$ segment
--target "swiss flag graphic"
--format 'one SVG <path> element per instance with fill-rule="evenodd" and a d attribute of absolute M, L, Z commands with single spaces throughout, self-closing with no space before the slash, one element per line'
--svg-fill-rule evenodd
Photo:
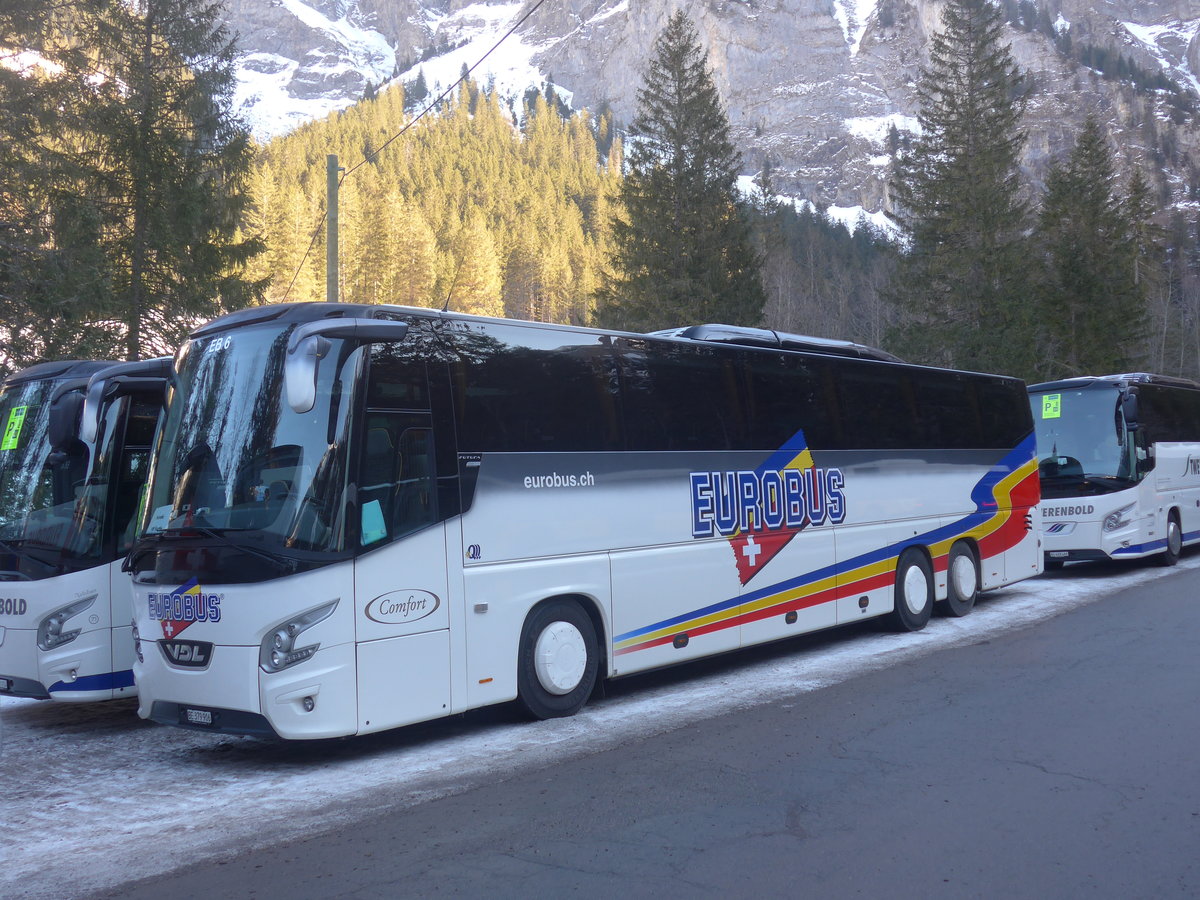
<path fill-rule="evenodd" d="M 164 638 L 169 639 L 175 638 L 193 622 L 189 621 L 176 620 L 165 617 L 160 623 L 163 632 Z M 191 594 L 195 595 L 201 593 L 197 578 L 193 578 L 172 592 L 172 596 L 177 595 Z M 167 609 L 168 611 L 173 607 L 174 603 L 168 603 Z"/>
<path fill-rule="evenodd" d="M 740 582 L 744 586 L 799 533 L 800 529 L 784 529 L 782 530 L 749 532 L 730 538 L 729 541 L 734 553 Z"/>

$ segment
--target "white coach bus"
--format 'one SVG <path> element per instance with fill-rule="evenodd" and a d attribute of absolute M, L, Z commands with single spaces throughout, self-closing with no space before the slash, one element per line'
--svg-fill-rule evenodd
<path fill-rule="evenodd" d="M 130 579 L 120 571 L 121 561 L 131 545 L 155 428 L 161 411 L 166 360 L 149 363 L 120 364 L 86 361 L 41 363 L 8 377 L 0 387 L 0 612 L 0 695 L 73 701 L 105 700 L 134 695 Z"/>
<path fill-rule="evenodd" d="M 1031 417 L 1023 383 L 1014 379 L 902 365 L 876 350 L 755 330 L 704 326 L 661 335 L 622 334 L 412 309 L 344 304 L 293 304 L 242 310 L 197 329 L 176 356 L 176 375 L 153 467 L 144 530 L 127 559 L 134 578 L 140 715 L 159 722 L 223 732 L 314 738 L 368 733 L 517 698 L 536 717 L 571 715 L 583 705 L 597 681 L 879 615 L 905 631 L 923 628 L 936 601 L 956 616 L 968 613 L 978 593 L 1042 571 L 1036 524 L 1037 476 Z"/>
<path fill-rule="evenodd" d="M 1042 497 L 1043 538 L 1047 567 L 1056 568 L 1069 561 L 1155 557 L 1164 565 L 1175 565 L 1184 546 L 1200 541 L 1200 384 L 1181 379 L 1142 373 L 1068 379 L 1029 386 L 1031 405 L 1036 424 Z"/>

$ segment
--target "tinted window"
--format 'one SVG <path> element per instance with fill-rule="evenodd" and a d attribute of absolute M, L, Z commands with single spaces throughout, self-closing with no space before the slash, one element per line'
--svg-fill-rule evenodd
<path fill-rule="evenodd" d="M 913 373 L 913 383 L 917 396 L 920 424 L 929 447 L 955 449 L 977 448 L 982 446 L 983 426 L 973 384 L 963 375 L 955 373 L 921 372 Z"/>
<path fill-rule="evenodd" d="M 476 326 L 455 335 L 451 373 L 459 432 L 459 451 L 564 452 L 622 450 L 617 383 L 610 350 L 599 337 L 560 331 L 512 326 L 489 325 L 482 329 Z"/>
<path fill-rule="evenodd" d="M 1161 441 L 1200 441 L 1200 391 L 1183 388 L 1172 388 L 1159 385 L 1141 385 L 1137 388 L 1139 400 L 1139 421 L 1146 431 L 1147 438 L 1150 442 Z"/>
<path fill-rule="evenodd" d="M 682 343 L 621 340 L 620 365 L 624 418 L 628 450 L 660 451 L 741 449 L 747 446 L 745 419 L 738 392 L 739 375 L 736 355 L 706 346 Z"/>
<path fill-rule="evenodd" d="M 982 427 L 981 441 L 983 447 L 991 448 L 1014 447 L 1032 431 L 1032 418 L 1027 394 L 1019 382 L 982 380 L 976 382 L 976 387 Z"/>
<path fill-rule="evenodd" d="M 792 355 L 744 352 L 745 406 L 749 432 L 749 444 L 756 449 L 778 449 L 802 429 L 809 448 L 826 449 L 838 446 L 836 411 L 836 402 L 829 378 L 829 368 L 823 361 Z"/>
<path fill-rule="evenodd" d="M 905 368 L 847 362 L 838 365 L 837 390 L 841 415 L 844 447 L 858 449 L 912 449 L 926 446 L 926 440 L 920 433 L 910 374 Z"/>

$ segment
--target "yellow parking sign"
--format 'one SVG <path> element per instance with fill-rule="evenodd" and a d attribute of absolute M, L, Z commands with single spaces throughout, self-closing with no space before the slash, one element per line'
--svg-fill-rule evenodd
<path fill-rule="evenodd" d="M 27 408 L 26 406 L 13 407 L 10 413 L 4 431 L 2 442 L 0 442 L 0 450 L 11 450 L 17 448 Z"/>
<path fill-rule="evenodd" d="M 1051 419 L 1061 417 L 1061 394 L 1043 394 L 1042 419 Z"/>

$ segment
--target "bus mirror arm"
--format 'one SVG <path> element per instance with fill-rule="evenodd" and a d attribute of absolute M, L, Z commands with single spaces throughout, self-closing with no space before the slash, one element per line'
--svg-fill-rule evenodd
<path fill-rule="evenodd" d="M 338 338 L 357 345 L 381 342 L 396 342 L 404 340 L 409 326 L 402 322 L 361 318 L 343 318 L 314 321 L 297 327 L 290 335 L 285 362 L 285 383 L 289 405 L 294 412 L 301 414 L 311 411 L 315 404 L 317 378 L 320 360 L 328 354 L 331 347 L 329 338 Z"/>
<path fill-rule="evenodd" d="M 103 403 L 119 397 L 139 393 L 158 393 L 165 401 L 165 388 L 173 372 L 173 361 L 169 356 L 117 364 L 98 371 L 89 379 L 80 422 L 80 438 L 92 444 L 98 436 L 100 417 Z"/>

